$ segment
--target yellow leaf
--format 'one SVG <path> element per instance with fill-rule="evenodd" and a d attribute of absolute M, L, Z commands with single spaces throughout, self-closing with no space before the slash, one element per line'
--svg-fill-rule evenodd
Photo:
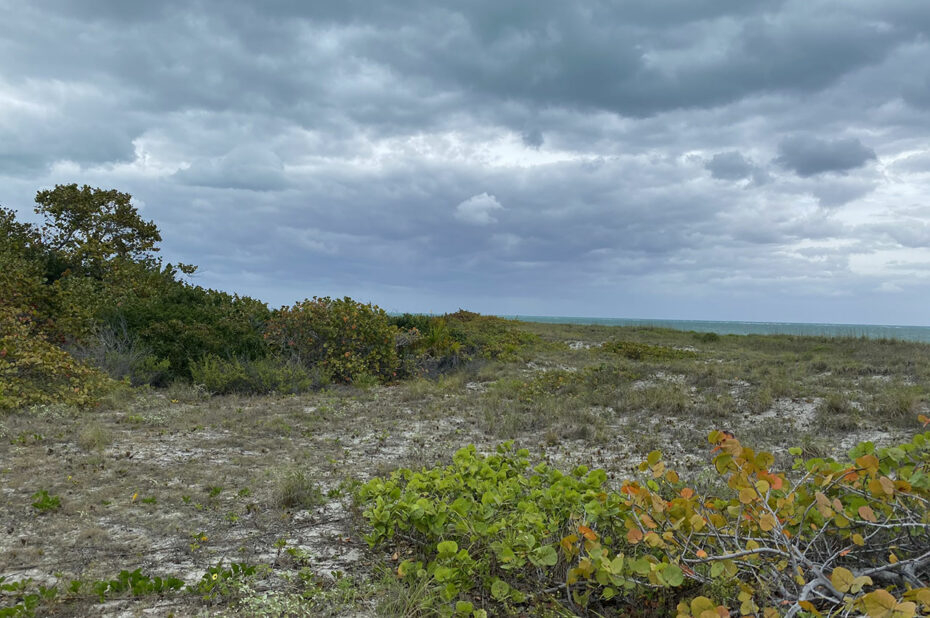
<path fill-rule="evenodd" d="M 856 465 L 861 468 L 868 470 L 877 469 L 879 465 L 879 462 L 876 456 L 869 454 L 860 457 L 855 460 Z"/>
<path fill-rule="evenodd" d="M 842 567 L 836 567 L 832 572 L 830 576 L 831 584 L 840 592 L 848 592 L 852 586 L 855 576 L 850 570 Z"/>
<path fill-rule="evenodd" d="M 698 514 L 694 514 L 689 518 L 689 522 L 692 528 L 695 532 L 699 532 L 705 527 L 706 523 L 702 516 Z"/>
<path fill-rule="evenodd" d="M 801 608 L 817 616 L 821 616 L 822 615 L 810 601 L 799 601 L 798 604 Z"/>
<path fill-rule="evenodd" d="M 655 532 L 648 532 L 644 538 L 645 542 L 651 547 L 664 547 L 665 544 L 661 537 Z"/>
<path fill-rule="evenodd" d="M 904 597 L 909 600 L 917 601 L 926 607 L 930 607 L 930 588 L 925 587 L 923 588 L 917 588 L 905 592 Z"/>
<path fill-rule="evenodd" d="M 765 493 L 769 491 L 770 486 L 768 481 L 759 479 L 755 484 L 756 488 L 760 494 L 764 495 Z"/>
<path fill-rule="evenodd" d="M 691 600 L 690 607 L 692 615 L 699 616 L 706 611 L 716 611 L 716 604 L 708 598 L 704 596 L 698 596 Z"/>
<path fill-rule="evenodd" d="M 861 600 L 862 606 L 866 614 L 871 618 L 890 618 L 897 604 L 897 599 L 886 590 L 880 589 L 863 596 Z"/>
<path fill-rule="evenodd" d="M 752 502 L 756 499 L 756 494 L 754 490 L 750 488 L 742 488 L 739 493 L 739 501 L 744 504 L 748 504 Z"/>
<path fill-rule="evenodd" d="M 851 536 L 851 539 L 854 544 L 858 546 L 863 546 L 865 545 L 865 541 L 861 534 L 856 533 Z"/>
<path fill-rule="evenodd" d="M 777 522 L 774 516 L 770 513 L 766 513 L 762 515 L 759 521 L 760 528 L 764 531 L 769 531 L 775 528 Z"/>
<path fill-rule="evenodd" d="M 867 576 L 859 576 L 854 579 L 850 588 L 850 592 L 854 594 L 858 594 L 864 586 L 874 584 L 871 578 Z"/>

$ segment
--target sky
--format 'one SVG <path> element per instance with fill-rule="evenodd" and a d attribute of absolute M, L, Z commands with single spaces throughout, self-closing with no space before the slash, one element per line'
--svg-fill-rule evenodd
<path fill-rule="evenodd" d="M 163 234 L 163 259 L 199 265 L 194 284 L 258 297 L 276 307 L 314 296 L 349 296 L 393 311 L 444 312 L 462 308 L 495 314 L 929 325 L 930 310 L 930 3 L 911 0 L 726 0 L 524 1 L 242 1 L 0 0 L 0 204 L 30 217 L 36 191 L 70 182 L 129 192 L 144 218 L 154 220 Z"/>

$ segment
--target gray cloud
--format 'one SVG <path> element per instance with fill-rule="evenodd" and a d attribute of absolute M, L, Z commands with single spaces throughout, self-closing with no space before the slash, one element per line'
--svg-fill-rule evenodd
<path fill-rule="evenodd" d="M 768 174 L 761 168 L 757 166 L 750 160 L 737 151 L 729 151 L 716 154 L 705 163 L 705 167 L 715 179 L 734 181 L 752 179 L 757 185 L 768 181 Z"/>
<path fill-rule="evenodd" d="M 552 0 L 510 6 L 487 0 L 466 4 L 428 1 L 308 3 L 184 2 L 0 2 L 0 202 L 28 214 L 34 190 L 67 181 L 129 190 L 163 230 L 166 258 L 201 264 L 197 283 L 260 295 L 276 305 L 314 294 L 349 294 L 399 310 L 453 310 L 460 307 L 496 312 L 902 322 L 927 320 L 889 291 L 930 301 L 921 270 L 930 220 L 925 81 L 930 7 L 907 0 L 838 4 L 824 0 L 779 0 L 762 5 L 734 0 L 573 4 Z"/>
<path fill-rule="evenodd" d="M 777 163 L 803 177 L 808 177 L 829 172 L 843 173 L 863 166 L 869 161 L 876 159 L 875 151 L 863 145 L 858 138 L 850 138 L 830 140 L 807 135 L 799 135 L 786 138 L 779 143 L 779 155 L 776 159 Z"/>

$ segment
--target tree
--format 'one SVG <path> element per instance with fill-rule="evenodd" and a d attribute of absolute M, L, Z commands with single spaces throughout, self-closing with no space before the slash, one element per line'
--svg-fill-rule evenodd
<path fill-rule="evenodd" d="M 58 185 L 52 190 L 39 191 L 36 196 L 36 212 L 47 219 L 42 229 L 44 245 L 52 252 L 64 256 L 71 267 L 83 270 L 86 274 L 99 275 L 103 264 L 115 258 L 133 261 L 151 259 L 151 253 L 159 251 L 156 245 L 162 239 L 154 222 L 143 220 L 131 202 L 131 195 L 114 190 L 103 190 L 85 185 L 79 189 L 78 184 Z"/>

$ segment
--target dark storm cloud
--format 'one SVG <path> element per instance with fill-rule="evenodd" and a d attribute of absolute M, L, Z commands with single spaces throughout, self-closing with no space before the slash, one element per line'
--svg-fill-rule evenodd
<path fill-rule="evenodd" d="M 861 143 L 859 139 L 851 138 L 830 140 L 809 136 L 802 135 L 789 137 L 779 142 L 777 163 L 803 177 L 807 177 L 830 172 L 845 172 L 860 167 L 877 158 L 875 152 Z"/>
<path fill-rule="evenodd" d="M 350 294 L 402 310 L 471 308 L 502 312 L 727 317 L 829 320 L 836 297 L 867 299 L 843 309 L 858 319 L 886 306 L 872 293 L 884 283 L 911 290 L 922 282 L 918 270 L 899 266 L 930 261 L 920 253 L 930 220 L 926 206 L 930 129 L 926 124 L 930 5 L 904 0 L 873 2 L 698 0 L 569 3 L 551 0 L 530 3 L 409 1 L 405 2 L 117 2 L 113 0 L 0 2 L 0 203 L 28 211 L 34 190 L 61 182 L 82 182 L 129 191 L 163 230 L 166 257 L 201 264 L 198 283 L 262 295 L 277 304 L 314 294 Z M 802 306 L 820 308 L 817 316 L 769 314 Z"/>

